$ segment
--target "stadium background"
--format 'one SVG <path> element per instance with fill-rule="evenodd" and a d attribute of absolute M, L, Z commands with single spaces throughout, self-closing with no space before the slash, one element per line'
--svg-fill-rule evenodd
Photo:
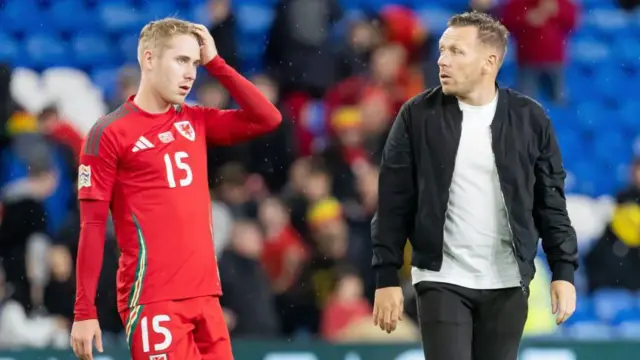
<path fill-rule="evenodd" d="M 278 132 L 241 146 L 210 149 L 209 168 L 216 243 L 225 294 L 223 300 L 238 359 L 421 359 L 415 322 L 415 305 L 407 271 L 403 269 L 408 317 L 392 337 L 374 329 L 370 319 L 372 283 L 368 226 L 377 199 L 377 167 L 381 146 L 399 104 L 426 87 L 437 85 L 437 40 L 452 13 L 474 8 L 502 18 L 513 34 L 499 83 L 516 87 L 540 100 L 555 124 L 568 173 L 567 184 L 569 212 L 579 234 L 582 265 L 577 278 L 579 309 L 567 325 L 557 328 L 549 311 L 548 272 L 542 253 L 538 260 L 538 273 L 531 289 L 530 310 L 522 359 L 633 359 L 640 353 L 640 142 L 640 97 L 636 89 L 640 76 L 640 14 L 633 0 L 584 0 L 580 3 L 563 0 L 444 0 L 89 0 L 0 0 L 0 199 L 0 357 L 6 359 L 69 358 L 67 343 L 74 296 L 74 264 L 79 228 L 74 184 L 79 144 L 91 125 L 135 90 L 139 77 L 135 58 L 138 31 L 149 20 L 173 15 L 209 25 L 224 59 L 247 76 L 281 109 L 285 120 Z M 114 297 L 117 252 L 112 233 L 108 231 L 98 301 L 108 359 L 126 358 Z M 235 107 L 223 88 L 204 73 L 189 101 L 222 108 Z"/>

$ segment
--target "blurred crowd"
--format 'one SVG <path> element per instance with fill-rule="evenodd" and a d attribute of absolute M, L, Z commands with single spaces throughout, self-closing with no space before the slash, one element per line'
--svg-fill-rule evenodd
<path fill-rule="evenodd" d="M 262 70 L 246 72 L 255 85 L 282 111 L 284 124 L 273 133 L 239 146 L 209 149 L 208 163 L 215 244 L 224 292 L 221 300 L 232 338 L 320 337 L 330 341 L 366 340 L 379 341 L 418 340 L 409 271 L 403 268 L 407 316 L 399 331 L 390 336 L 372 327 L 371 316 L 374 277 L 371 271 L 370 221 L 377 207 L 378 165 L 387 132 L 401 104 L 425 88 L 438 85 L 436 61 L 438 36 L 411 9 L 398 5 L 385 6 L 380 12 L 344 12 L 336 0 L 281 0 L 265 45 Z M 35 114 L 26 112 L 10 94 L 11 67 L 0 68 L 0 172 L 0 261 L 0 347 L 66 345 L 65 335 L 73 318 L 75 256 L 78 246 L 79 218 L 75 189 L 78 152 L 84 136 L 51 104 Z M 562 104 L 566 102 L 563 79 L 567 38 L 576 25 L 581 9 L 571 0 L 508 0 L 503 4 L 490 0 L 472 0 L 467 8 L 499 16 L 512 33 L 518 71 L 516 86 L 526 93 Z M 629 209 L 620 224 L 608 225 L 599 246 L 612 254 L 607 264 L 599 255 L 588 259 L 594 279 L 591 286 L 620 286 L 640 290 L 640 280 L 625 267 L 627 280 L 606 274 L 620 259 L 612 240 L 626 231 L 626 252 L 640 245 L 640 217 Z M 115 307 L 115 276 L 119 255 L 112 228 L 108 230 L 104 261 L 97 300 L 102 331 L 117 337 L 123 329 Z M 238 69 L 244 68 L 235 39 L 235 18 L 228 0 L 210 1 L 211 30 L 222 58 Z M 200 77 L 192 102 L 223 109 L 237 106 L 219 83 L 205 75 Z M 105 100 L 113 109 L 137 89 L 139 74 L 136 64 L 122 66 L 116 97 Z M 640 161 L 634 170 L 635 182 L 618 198 L 621 204 L 640 204 Z M 640 257 L 628 255 L 627 261 L 640 270 Z M 545 280 L 544 264 L 540 262 L 539 279 Z M 534 315 L 531 319 L 547 319 L 546 315 Z"/>

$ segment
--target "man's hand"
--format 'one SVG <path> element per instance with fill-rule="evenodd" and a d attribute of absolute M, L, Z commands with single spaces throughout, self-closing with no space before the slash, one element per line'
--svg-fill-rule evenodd
<path fill-rule="evenodd" d="M 374 308 L 373 313 L 374 325 L 378 326 L 389 334 L 397 328 L 398 321 L 402 321 L 404 302 L 402 288 L 398 286 L 396 287 L 389 287 L 377 289 L 375 293 Z"/>
<path fill-rule="evenodd" d="M 551 297 L 552 313 L 556 315 L 556 322 L 558 326 L 563 323 L 572 316 L 576 309 L 576 291 L 574 285 L 566 281 L 560 280 L 552 281 L 550 293 Z"/>
<path fill-rule="evenodd" d="M 218 54 L 217 48 L 214 40 L 208 29 L 204 25 L 196 24 L 195 27 L 195 31 L 200 40 L 201 60 L 203 65 L 208 63 L 215 58 Z"/>
<path fill-rule="evenodd" d="M 223 316 L 228 329 L 230 331 L 234 329 L 236 325 L 237 321 L 236 315 L 230 310 L 226 308 L 223 308 Z"/>
<path fill-rule="evenodd" d="M 534 27 L 541 27 L 547 20 L 547 16 L 540 9 L 536 8 L 537 9 L 531 9 L 527 11 L 525 15 L 525 19 L 529 25 L 530 25 Z"/>
<path fill-rule="evenodd" d="M 101 330 L 97 319 L 92 319 L 90 320 L 78 321 L 73 323 L 71 334 L 71 345 L 76 356 L 82 360 L 93 360 L 92 349 L 92 344 L 95 337 L 96 348 L 99 352 L 103 352 Z"/>
<path fill-rule="evenodd" d="M 539 10 L 540 8 L 548 17 L 552 17 L 557 15 L 559 7 L 558 4 L 557 0 L 542 0 L 539 6 Z"/>

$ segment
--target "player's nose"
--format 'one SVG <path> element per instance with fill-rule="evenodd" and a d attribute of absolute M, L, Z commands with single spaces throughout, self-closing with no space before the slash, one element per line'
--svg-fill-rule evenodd
<path fill-rule="evenodd" d="M 197 72 L 197 69 L 193 68 L 188 70 L 184 73 L 184 78 L 191 81 L 195 80 Z"/>

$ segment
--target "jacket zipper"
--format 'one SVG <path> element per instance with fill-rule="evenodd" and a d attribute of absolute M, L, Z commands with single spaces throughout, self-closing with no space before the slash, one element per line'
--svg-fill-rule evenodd
<path fill-rule="evenodd" d="M 514 237 L 513 231 L 511 226 L 510 219 L 509 210 L 504 197 L 504 193 L 502 187 L 502 182 L 499 175 L 498 166 L 493 148 L 493 137 L 492 130 L 490 127 L 490 138 L 492 146 L 492 154 L 496 168 L 496 174 L 498 179 L 503 207 L 504 207 L 507 219 L 507 223 L 510 234 L 511 243 L 516 264 L 518 268 L 518 272 L 520 279 L 519 283 L 520 283 L 521 290 L 526 297 L 527 295 L 527 290 L 523 280 L 522 273 L 520 272 L 520 268 L 517 256 L 517 250 Z"/>

